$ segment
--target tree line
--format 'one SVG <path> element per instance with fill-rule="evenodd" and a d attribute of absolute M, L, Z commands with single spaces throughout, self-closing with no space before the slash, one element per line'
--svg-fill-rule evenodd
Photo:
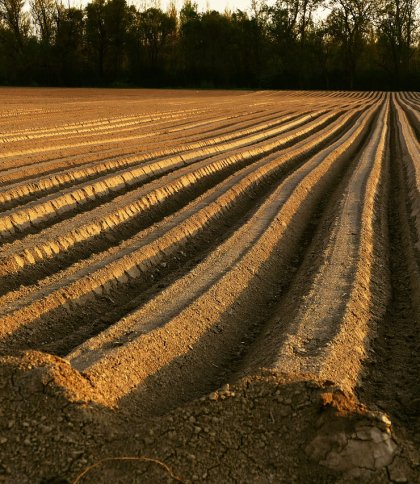
<path fill-rule="evenodd" d="M 273 5 L 261 0 L 253 0 L 248 11 L 199 11 L 197 5 L 187 0 L 178 12 L 173 4 L 165 11 L 156 7 L 140 9 L 124 0 L 93 0 L 85 7 L 71 7 L 55 0 L 0 0 L 0 84 L 9 85 L 82 86 L 116 86 L 227 88 L 341 89 L 419 89 L 420 79 L 419 0 L 277 0 Z"/>

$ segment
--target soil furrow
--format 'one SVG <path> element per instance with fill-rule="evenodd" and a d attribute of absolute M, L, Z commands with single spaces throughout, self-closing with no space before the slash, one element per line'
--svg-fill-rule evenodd
<path fill-rule="evenodd" d="M 139 307 L 152 297 L 153 292 L 169 285 L 191 270 L 212 250 L 219 245 L 250 218 L 263 200 L 264 196 L 268 196 L 280 182 L 286 169 L 284 162 L 279 164 L 277 159 L 267 160 L 257 164 L 262 168 L 252 168 L 252 176 L 247 176 L 249 186 L 241 184 L 248 189 L 233 201 L 229 192 L 240 193 L 240 184 L 231 180 L 218 190 L 215 194 L 205 197 L 200 197 L 193 206 L 175 217 L 163 226 L 164 232 L 153 230 L 151 234 L 154 239 L 165 237 L 165 225 L 169 225 L 169 230 L 174 226 L 181 225 L 186 218 L 196 211 L 194 207 L 208 207 L 213 199 L 219 207 L 225 207 L 219 219 L 205 226 L 203 234 L 197 234 L 173 256 L 166 258 L 164 262 L 158 265 L 149 278 L 145 278 L 146 273 L 141 274 L 145 281 L 130 282 L 122 299 L 119 287 L 111 288 L 106 303 L 110 306 L 105 315 L 98 317 L 98 310 L 93 310 L 92 316 L 87 317 L 87 305 L 84 306 L 82 320 L 89 320 L 91 324 L 80 324 L 80 329 L 61 340 L 57 337 L 54 342 L 43 346 L 42 350 L 61 355 L 65 354 L 80 343 L 114 323 L 126 314 Z M 355 126 L 329 147 L 317 154 L 315 160 L 306 162 L 305 172 L 309 172 L 315 164 L 342 143 L 348 142 L 355 134 L 355 139 L 359 139 L 363 117 Z M 140 245 L 146 246 L 147 237 L 139 234 Z M 123 246 L 123 252 L 128 243 L 130 250 L 136 247 L 131 239 Z M 120 301 L 117 307 L 114 302 L 115 298 Z M 294 167 L 296 171 L 300 165 L 299 161 Z M 178 269 L 181 262 L 184 264 L 182 269 Z M 224 194 L 216 199 L 217 193 Z M 193 218 L 200 218 L 199 212 Z M 208 208 L 199 210 L 205 213 Z M 149 288 L 151 283 L 155 289 Z M 101 265 L 106 265 L 104 260 Z M 246 172 L 250 171 L 249 167 Z"/>
<path fill-rule="evenodd" d="M 195 380 L 195 385 L 202 390 L 204 385 L 209 386 L 203 375 L 220 371 L 211 366 L 212 361 L 217 367 L 224 359 L 232 357 L 231 350 L 240 348 L 243 335 L 255 322 L 255 316 L 251 317 L 254 305 L 267 299 L 267 291 L 272 294 L 273 286 L 278 289 L 279 279 L 295 253 L 295 247 L 311 218 L 313 209 L 338 174 L 351 159 L 351 154 L 365 137 L 370 122 L 366 119 L 353 136 L 314 157 L 312 162 L 304 165 L 281 184 L 249 221 L 194 270 L 141 309 L 128 316 L 93 340 L 88 341 L 68 356 L 74 366 L 88 372 L 91 379 L 98 388 L 98 399 L 106 394 L 111 400 L 122 396 L 142 383 L 141 400 L 151 388 L 144 380 L 148 378 L 155 379 L 154 372 L 171 372 L 178 368 L 178 374 L 169 373 L 180 386 L 180 378 L 195 378 L 187 370 L 194 367 L 194 374 L 203 376 L 201 385 Z M 118 388 L 109 381 L 107 368 L 118 361 L 121 372 L 126 373 L 129 367 L 129 355 L 142 363 L 134 370 L 127 381 Z M 153 356 L 155 346 L 164 344 L 167 350 L 166 354 Z M 161 306 L 162 300 L 171 301 L 176 310 Z M 248 281 L 246 286 L 234 284 L 239 277 Z M 152 392 L 144 405 L 157 398 L 156 392 Z M 179 392 L 187 394 L 192 391 L 181 387 Z M 175 405 L 176 401 L 166 402 L 166 406 Z M 186 362 L 176 364 L 177 358 Z M 184 293 L 187 285 L 190 292 Z"/>
<path fill-rule="evenodd" d="M 12 211 L 3 213 L 0 217 L 0 238 L 7 241 L 17 233 L 21 234 L 32 230 L 39 225 L 43 228 L 47 225 L 47 221 L 58 216 L 62 218 L 67 212 L 72 213 L 80 211 L 85 204 L 89 210 L 96 206 L 96 202 L 101 203 L 102 198 L 108 199 L 128 190 L 132 190 L 149 179 L 151 173 L 153 178 L 168 169 L 175 164 L 174 168 L 208 157 L 214 154 L 225 152 L 252 144 L 272 139 L 271 149 L 283 147 L 291 143 L 296 142 L 315 131 L 324 127 L 338 115 L 334 113 L 323 116 L 306 127 L 293 130 L 287 135 L 279 139 L 275 138 L 282 133 L 288 133 L 288 125 L 270 129 L 259 134 L 251 135 L 236 141 L 232 141 L 211 147 L 201 146 L 199 150 L 180 154 L 174 159 L 166 159 L 160 160 L 151 166 L 141 166 L 137 169 L 124 170 L 117 174 L 96 179 L 94 183 L 83 184 L 80 188 L 65 190 L 63 194 L 48 197 L 44 200 L 36 201 Z"/>
<path fill-rule="evenodd" d="M 129 166 L 134 166 L 142 164 L 148 160 L 153 158 L 153 154 L 148 154 L 129 159 L 90 164 L 83 169 L 68 170 L 64 173 L 57 173 L 50 177 L 37 180 L 33 180 L 29 183 L 18 184 L 0 191 L 0 207 L 4 210 L 12 208 L 20 204 L 25 201 L 49 194 L 67 187 L 82 183 L 83 181 L 94 180 L 100 175 L 111 173 L 115 173 Z M 208 140 L 204 143 L 201 143 L 201 146 L 215 145 L 228 140 L 242 137 L 254 132 L 262 131 L 267 128 L 283 124 L 288 120 L 299 115 L 286 115 L 275 119 L 275 120 L 255 125 L 251 128 L 235 131 L 230 134 Z M 185 151 L 191 148 L 186 147 Z M 162 157 L 158 155 L 154 158 Z"/>
<path fill-rule="evenodd" d="M 195 114 L 201 114 L 201 112 L 196 110 L 191 111 L 176 111 L 169 113 L 157 113 L 152 116 L 149 115 L 129 117 L 124 120 L 116 118 L 107 120 L 101 123 L 93 123 L 90 125 L 82 125 L 75 128 L 58 127 L 54 129 L 50 129 L 45 131 L 41 130 L 32 131 L 24 133 L 14 132 L 3 135 L 0 139 L 0 144 L 9 143 L 19 141 L 27 141 L 41 138 L 52 137 L 65 137 L 66 140 L 72 137 L 79 137 L 86 133 L 86 137 L 99 134 L 101 135 L 111 132 L 119 132 L 128 129 L 132 129 L 140 125 L 148 123 L 154 123 L 162 121 L 176 119 L 181 116 L 188 117 Z"/>
<path fill-rule="evenodd" d="M 411 180 L 404 156 L 404 134 L 401 128 L 401 111 L 398 105 L 398 100 L 393 100 L 393 122 L 391 126 L 391 152 L 390 175 L 392 182 L 390 186 L 390 208 L 388 216 L 390 253 L 391 298 L 385 315 L 378 327 L 377 336 L 373 342 L 370 357 L 365 363 L 365 370 L 362 381 L 358 389 L 359 398 L 373 408 L 378 408 L 388 413 L 400 426 L 400 432 L 416 443 L 417 447 L 420 442 L 419 407 L 420 386 L 418 377 L 420 370 L 420 342 L 419 335 L 420 313 L 420 271 L 417 263 L 410 225 L 410 220 L 413 207 L 410 192 Z"/>
<path fill-rule="evenodd" d="M 125 136 L 122 134 L 124 130 L 120 130 L 121 134 L 117 137 L 110 139 L 104 132 L 105 139 L 94 139 L 94 134 L 90 133 L 87 135 L 89 140 L 83 140 L 85 136 L 81 135 L 76 137 L 63 136 L 62 142 L 66 144 L 46 146 L 44 140 L 41 139 L 39 145 L 31 139 L 27 140 L 24 137 L 21 141 L 29 141 L 25 143 L 19 148 L 12 151 L 5 151 L 0 145 L 0 155 L 2 159 L 37 153 L 43 153 L 58 150 L 62 150 L 77 146 L 113 143 L 116 139 L 119 140 L 124 141 L 132 139 L 136 139 L 138 135 L 130 136 Z M 165 117 L 165 116 L 145 121 L 145 123 L 150 123 L 154 121 L 165 121 L 182 119 L 186 119 L 185 115 L 181 113 Z M 205 114 L 206 110 L 202 110 L 194 113 L 195 114 Z M 31 148 L 25 148 L 27 143 Z M 54 141 L 60 141 L 58 138 Z"/>
<path fill-rule="evenodd" d="M 420 144 L 416 138 L 403 109 L 398 104 L 394 99 L 393 108 L 396 112 L 396 123 L 398 134 L 398 158 L 404 167 L 406 178 L 407 195 L 410 201 L 409 224 L 411 228 L 412 242 L 416 256 L 417 265 L 420 269 L 420 165 L 418 161 L 420 158 Z"/>
<path fill-rule="evenodd" d="M 155 112 L 151 114 L 134 115 L 129 115 L 120 117 L 116 116 L 111 118 L 103 118 L 87 121 L 83 121 L 75 123 L 66 123 L 45 128 L 30 128 L 18 130 L 15 130 L 9 133 L 4 133 L 2 139 L 6 139 L 14 136 L 27 134 L 32 135 L 49 133 L 54 135 L 56 132 L 63 131 L 76 131 L 80 129 L 88 129 L 103 126 L 107 127 L 116 123 L 129 121 L 134 121 L 146 119 L 153 121 L 153 117 L 160 116 L 170 116 L 173 114 L 179 114 L 183 113 L 190 114 L 196 112 L 198 109 L 191 109 L 187 110 L 179 110 Z"/>
<path fill-rule="evenodd" d="M 389 99 L 384 105 L 377 121 L 375 130 L 366 145 L 345 188 L 340 203 L 334 202 L 326 216 L 307 256 L 307 261 L 293 284 L 289 293 L 285 295 L 265 333 L 249 358 L 249 364 L 254 370 L 258 367 L 269 367 L 289 374 L 321 377 L 348 391 L 353 391 L 361 372 L 361 364 L 366 357 L 370 341 L 374 335 L 377 322 L 381 319 L 389 297 L 389 289 L 387 265 L 386 222 L 386 168 L 388 163 Z"/>
<path fill-rule="evenodd" d="M 404 111 L 416 135 L 418 142 L 420 139 L 420 113 L 418 108 L 414 108 L 407 102 L 405 97 L 400 93 L 396 93 L 397 102 L 401 107 Z"/>
<path fill-rule="evenodd" d="M 82 148 L 75 152 L 66 149 L 63 156 L 56 157 L 49 160 L 43 156 L 39 158 L 22 160 L 24 164 L 18 163 L 19 168 L 16 168 L 15 160 L 11 169 L 6 163 L 0 173 L 0 185 L 5 186 L 11 183 L 40 178 L 38 177 L 64 172 L 70 168 L 76 170 L 94 163 L 103 163 L 115 159 L 122 159 L 132 156 L 140 156 L 150 149 L 150 144 L 143 146 L 139 151 L 138 139 L 131 141 L 131 150 L 128 141 L 123 145 L 106 149 L 102 146 L 98 149 L 88 148 L 88 154 Z M 188 123 L 184 120 L 177 124 L 165 123 L 162 128 L 166 134 L 160 136 L 158 141 L 154 141 L 152 148 L 158 147 L 158 153 L 162 153 L 162 143 L 172 143 L 171 149 L 175 148 L 173 144 L 196 142 L 213 134 L 222 135 L 236 128 L 245 128 L 260 118 L 259 111 L 249 112 L 234 114 L 224 116 L 222 122 L 220 117 L 212 118 Z M 173 133 L 177 133 L 181 131 L 175 140 Z M 174 152 L 168 150 L 168 154 L 173 154 Z M 207 129 L 202 128 L 204 122 Z M 295 118 L 301 115 L 297 112 Z"/>
<path fill-rule="evenodd" d="M 21 301 L 23 309 L 3 318 L 3 334 L 7 334 L 7 328 L 14 324 L 23 325 L 29 316 L 28 323 L 34 316 L 38 307 L 39 317 L 44 313 L 48 313 L 56 309 L 60 312 L 64 297 L 67 302 L 63 309 L 67 310 L 69 305 L 75 305 L 85 304 L 87 299 L 105 294 L 111 290 L 115 284 L 125 284 L 132 279 L 140 278 L 152 267 L 161 262 L 161 258 L 178 252 L 185 246 L 190 243 L 191 237 L 193 237 L 214 220 L 218 219 L 236 200 L 240 201 L 242 197 L 265 177 L 271 174 L 275 175 L 278 170 L 301 159 L 303 153 L 290 151 L 288 156 L 284 156 L 269 163 L 263 163 L 259 171 L 253 172 L 239 184 L 213 202 L 206 206 L 179 225 L 178 224 L 164 236 L 160 236 L 149 244 L 133 249 L 129 253 L 106 265 L 101 269 L 89 273 L 82 278 L 80 274 L 71 275 L 69 288 L 63 287 L 31 304 Z M 64 282 L 62 280 L 59 285 L 63 286 Z"/>
<path fill-rule="evenodd" d="M 68 482 L 81 477 L 89 482 L 160 481 L 173 474 L 183 481 L 260 480 L 270 482 L 417 482 L 419 477 L 420 263 L 419 94 L 345 91 L 186 91 L 182 90 L 1 88 L 0 93 L 0 383 L 0 416 L 0 482 Z"/>
<path fill-rule="evenodd" d="M 220 161 L 215 162 L 211 165 L 204 166 L 196 175 L 192 174 L 190 168 L 184 168 L 185 174 L 174 174 L 172 183 L 169 178 L 165 185 L 159 180 L 143 188 L 140 194 L 134 193 L 130 196 L 134 202 L 128 203 L 127 196 L 123 196 L 118 205 L 115 200 L 109 206 L 111 212 L 94 219 L 90 213 L 86 213 L 86 222 L 82 222 L 82 216 L 70 221 L 76 225 L 77 229 L 70 230 L 65 228 L 65 223 L 53 228 L 49 241 L 46 237 L 47 233 L 42 232 L 38 235 L 42 242 L 37 244 L 35 235 L 29 238 L 24 250 L 20 241 L 3 247 L 1 257 L 2 272 L 6 278 L 8 273 L 19 272 L 24 268 L 49 259 L 57 259 L 62 256 L 67 257 L 71 248 L 83 244 L 83 249 L 87 250 L 85 244 L 90 240 L 97 242 L 98 237 L 109 240 L 116 238 L 125 224 L 136 224 L 134 229 L 139 230 L 138 222 L 145 217 L 147 224 L 156 222 L 156 209 L 158 217 L 162 210 L 174 210 L 173 201 L 181 197 L 180 202 L 185 204 L 184 193 L 189 198 L 197 196 L 194 188 L 203 184 L 203 189 L 207 188 L 206 179 L 213 177 L 213 184 L 217 183 L 213 173 L 219 173 L 224 177 L 231 168 L 236 168 L 257 160 L 274 149 L 269 145 L 262 150 L 256 147 L 226 159 L 222 157 Z M 309 153 L 321 147 L 336 136 L 356 117 L 357 113 L 349 113 L 335 122 L 329 127 L 324 129 L 322 136 L 315 134 L 298 144 L 293 154 Z M 152 220 L 147 220 L 148 214 L 152 216 Z M 19 244 L 18 250 L 14 247 Z M 188 195 L 191 187 L 192 193 Z"/>

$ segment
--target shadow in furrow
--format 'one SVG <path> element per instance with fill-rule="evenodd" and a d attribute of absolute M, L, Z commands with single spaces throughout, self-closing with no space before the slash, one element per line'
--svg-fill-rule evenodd
<path fill-rule="evenodd" d="M 288 167 L 252 189 L 241 203 L 236 203 L 232 209 L 209 226 L 190 243 L 171 257 L 165 258 L 165 263 L 153 267 L 139 278 L 124 284 L 124 291 L 119 287 L 110 290 L 106 295 L 96 297 L 95 301 L 86 301 L 82 307 L 78 306 L 69 312 L 59 308 L 43 316 L 42 319 L 31 324 L 35 328 L 33 337 L 27 338 L 27 327 L 17 331 L 11 336 L 10 343 L 15 346 L 13 342 L 20 341 L 20 331 L 24 336 L 22 340 L 30 340 L 29 344 L 24 344 L 25 348 L 37 349 L 62 356 L 67 354 L 74 348 L 86 340 L 96 335 L 119 320 L 125 315 L 145 303 L 163 288 L 169 285 L 191 270 L 216 247 L 226 240 L 257 211 L 261 204 L 277 187 L 292 168 Z M 306 157 L 293 165 L 295 170 L 306 161 Z M 55 323 L 50 326 L 47 321 L 54 318 Z M 162 216 L 168 216 L 168 211 L 163 209 Z M 5 347 L 10 346 L 7 340 L 3 342 Z M 67 336 L 59 338 L 58 334 Z"/>
<path fill-rule="evenodd" d="M 385 316 L 378 325 L 376 337 L 372 345 L 371 358 L 366 362 L 364 376 L 358 391 L 359 399 L 373 408 L 378 407 L 389 414 L 415 442 L 420 443 L 420 422 L 418 417 L 420 413 L 420 335 L 419 331 L 420 319 L 420 297 L 419 284 L 420 276 L 415 259 L 410 232 L 409 215 L 411 211 L 407 191 L 407 183 L 396 125 L 397 121 L 393 111 L 391 128 L 390 203 L 388 220 L 389 230 L 391 297 Z"/>
<path fill-rule="evenodd" d="M 219 315 L 220 324 L 215 324 L 190 347 L 188 352 L 170 361 L 165 365 L 153 371 L 132 391 L 120 399 L 118 405 L 121 410 L 129 412 L 135 407 L 141 409 L 146 413 L 159 414 L 164 413 L 190 400 L 206 394 L 225 383 L 236 379 L 238 372 L 243 366 L 244 359 L 277 307 L 281 294 L 287 293 L 287 290 L 306 255 L 313 237 L 323 217 L 327 206 L 334 206 L 339 199 L 352 171 L 350 159 L 342 168 L 338 177 L 324 192 L 313 208 L 312 213 L 307 217 L 304 230 L 297 239 L 293 241 L 293 247 L 289 254 L 274 252 L 272 257 L 264 263 L 264 268 L 260 272 L 265 274 L 263 278 L 257 276 L 252 283 L 244 288 L 232 307 Z M 192 321 L 185 321 L 186 325 L 193 325 Z M 206 317 L 197 313 L 197 318 Z M 186 330 L 184 338 L 188 338 Z"/>
<path fill-rule="evenodd" d="M 29 223 L 16 222 L 8 211 L 1 215 L 1 221 L 9 225 L 11 232 L 4 232 L 1 237 L 5 243 L 20 240 L 30 234 L 36 234 L 47 228 L 55 225 L 59 222 L 71 219 L 77 214 L 89 212 L 98 207 L 115 199 L 120 195 L 125 195 L 141 187 L 154 180 L 162 178 L 162 173 L 159 169 L 159 174 L 152 174 L 148 173 L 146 177 L 133 178 L 130 183 L 120 181 L 118 186 L 107 187 L 106 191 L 97 193 L 94 185 L 94 199 L 86 194 L 83 185 L 68 193 L 58 195 L 55 194 L 20 207 L 16 214 L 25 219 L 32 212 L 42 212 L 43 216 L 30 217 Z M 266 143 L 271 141 L 280 142 L 282 149 L 296 144 L 308 135 L 300 133 L 291 139 L 286 139 L 285 143 L 281 141 L 289 132 L 300 129 L 307 124 L 313 134 L 339 118 L 340 113 L 336 113 L 328 118 L 324 112 L 325 117 L 321 123 L 317 124 L 316 120 L 320 116 L 316 115 L 307 123 L 299 122 L 297 126 L 290 126 L 280 132 L 281 126 L 274 129 L 275 133 L 270 129 L 245 137 L 239 148 L 243 150 L 255 143 Z M 185 164 L 192 168 L 207 161 L 211 163 L 215 157 L 228 156 L 232 150 L 232 146 L 228 147 L 225 143 L 221 143 L 222 149 L 217 149 L 218 144 L 210 149 L 213 153 L 195 154 L 195 150 L 190 151 L 195 155 Z M 178 165 L 164 170 L 164 177 L 184 168 Z M 106 175 L 97 179 L 97 183 L 109 178 Z M 55 209 L 55 203 L 60 199 L 60 209 Z M 71 199 L 71 205 L 67 199 L 63 203 L 63 195 Z M 268 152 L 273 152 L 277 149 L 272 147 Z M 123 170 L 115 176 L 122 176 Z M 252 138 L 259 136 L 258 141 Z M 206 147 L 202 147 L 203 151 L 207 151 Z M 182 154 L 176 155 L 182 158 Z M 130 172 L 131 168 L 125 168 Z M 254 156 L 253 159 L 259 158 Z"/>
<path fill-rule="evenodd" d="M 12 200 L 2 202 L 0 205 L 0 212 L 8 210 L 39 199 L 43 197 L 68 188 L 92 181 L 101 176 L 117 174 L 126 170 L 158 161 L 163 160 L 166 156 L 156 156 L 149 159 L 110 168 L 105 168 L 100 171 L 74 179 L 67 181 L 61 181 L 55 185 L 44 189 L 40 188 L 35 192 L 20 195 Z M 275 122 L 277 116 L 265 117 L 263 124 L 271 121 L 273 124 L 269 127 L 275 127 L 294 120 L 300 116 L 297 114 L 284 120 L 280 119 Z M 200 141 L 207 139 L 211 139 L 215 137 L 215 131 L 209 129 L 209 134 L 206 136 L 200 136 Z M 234 136 L 229 132 L 226 133 L 222 132 L 221 136 L 229 135 L 233 140 L 245 136 L 240 134 Z M 258 129 L 258 125 L 254 132 L 263 131 L 264 127 Z M 77 167 L 73 172 L 83 169 L 83 164 L 81 167 Z M 124 156 L 135 156 L 135 153 L 131 153 Z M 165 139 L 161 139 L 158 143 L 164 143 Z M 100 160 L 94 165 L 101 165 Z M 4 191 L 8 191 L 10 187 L 6 187 Z M 168 169 L 167 174 L 174 170 Z M 34 183 L 38 183 L 40 181 L 35 179 Z M 21 183 L 17 186 L 24 186 L 24 183 Z M 88 167 L 93 163 L 87 162 Z M 110 161 L 110 159 L 105 159 L 104 162 Z M 176 141 L 180 142 L 180 138 Z M 181 149 L 178 153 L 182 153 Z M 255 117 L 253 121 L 255 124 Z M 214 143 L 216 146 L 218 143 Z"/>
<path fill-rule="evenodd" d="M 53 260 L 43 260 L 41 266 L 41 270 L 38 266 L 32 267 L 30 266 L 17 274 L 10 274 L 0 278 L 0 296 L 17 289 L 22 285 L 32 285 L 47 276 L 62 270 L 76 262 L 83 260 L 117 245 L 156 223 L 173 214 L 228 177 L 251 163 L 246 159 L 228 166 L 211 175 L 199 179 L 189 187 L 176 193 L 162 202 L 140 213 L 126 222 L 119 225 L 118 230 L 114 230 L 105 236 L 101 234 L 88 241 L 76 244 L 69 250 L 55 256 Z M 252 163 L 259 160 L 255 159 Z"/>
<path fill-rule="evenodd" d="M 92 254 L 96 254 L 115 246 L 177 211 L 220 182 L 224 179 L 248 165 L 253 164 L 264 158 L 267 154 L 253 155 L 251 159 L 246 157 L 210 175 L 204 176 L 189 187 L 182 190 L 149 209 L 142 211 L 125 222 L 118 225 L 117 229 L 91 237 L 90 240 L 76 243 L 70 248 L 57 254 L 51 259 L 45 259 L 39 264 L 25 268 L 16 273 L 8 273 L 0 278 L 0 296 L 17 289 L 22 285 L 31 285 L 48 276 L 66 268 L 76 262 L 89 258 Z M 345 128 L 345 126 L 332 136 L 327 137 L 316 149 L 320 149 L 329 143 L 333 142 L 338 138 Z M 355 115 L 353 122 L 359 117 Z M 91 202 L 96 206 L 98 202 Z M 85 204 L 82 210 L 85 211 Z"/>
<path fill-rule="evenodd" d="M 24 165 L 18 168 L 0 170 L 0 187 L 7 187 L 11 182 L 4 180 L 10 172 L 17 172 L 16 177 L 9 178 L 15 183 L 29 183 L 43 177 L 51 176 L 62 173 L 64 169 L 78 170 L 82 169 L 91 164 L 98 164 L 114 160 L 118 160 L 125 157 L 142 156 L 145 154 L 146 147 L 139 151 L 139 149 L 137 141 L 132 149 L 135 151 L 127 151 L 127 146 L 123 149 L 117 149 L 113 147 L 108 148 L 102 147 L 96 149 L 90 148 L 86 157 L 86 153 L 76 153 L 56 158 L 41 157 L 41 161 L 37 160 L 28 165 Z M 184 137 L 177 137 L 177 142 L 187 143 L 196 142 L 202 139 L 201 133 L 188 134 L 185 138 L 192 138 L 190 141 L 184 140 Z M 221 126 L 219 130 L 245 123 L 241 120 L 236 122 L 226 124 Z M 161 146 L 162 140 L 147 144 L 147 151 L 156 145 Z M 212 127 L 207 130 L 201 131 L 204 133 L 208 132 L 212 133 L 214 129 Z M 103 157 L 106 152 L 109 152 L 109 156 Z M 69 164 L 69 160 L 77 160 L 74 162 Z M 30 175 L 28 172 L 29 167 L 32 169 Z M 40 170 L 41 166 L 44 169 Z M 299 113 L 295 116 L 298 117 Z M 47 169 L 50 164 L 51 166 Z"/>

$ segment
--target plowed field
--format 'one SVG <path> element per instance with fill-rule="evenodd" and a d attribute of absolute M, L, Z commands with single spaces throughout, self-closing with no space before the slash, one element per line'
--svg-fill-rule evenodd
<path fill-rule="evenodd" d="M 158 91 L 126 90 L 0 89 L 0 482 L 259 482 L 420 482 L 420 404 L 420 93 Z"/>

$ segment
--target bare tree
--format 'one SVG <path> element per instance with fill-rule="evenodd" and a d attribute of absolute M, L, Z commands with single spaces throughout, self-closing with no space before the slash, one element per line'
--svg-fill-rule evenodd
<path fill-rule="evenodd" d="M 28 35 L 30 28 L 30 23 L 27 15 L 23 10 L 24 4 L 24 0 L 0 0 L 0 18 L 8 29 L 12 32 L 18 50 L 21 50 L 24 39 Z"/>
<path fill-rule="evenodd" d="M 299 0 L 299 12 L 298 16 L 299 22 L 299 32 L 300 42 L 304 45 L 306 37 L 308 27 L 312 22 L 312 17 L 314 12 L 321 4 L 323 0 Z"/>
<path fill-rule="evenodd" d="M 418 37 L 419 18 L 418 17 L 420 4 L 418 0 L 379 0 L 377 5 L 376 14 L 376 20 L 380 44 L 382 47 L 383 67 L 388 67 L 391 59 L 391 68 L 389 69 L 394 77 L 394 86 L 398 87 L 401 81 L 401 76 L 408 75 L 410 68 L 410 61 L 413 51 L 414 44 Z"/>
<path fill-rule="evenodd" d="M 31 12 L 35 25 L 39 33 L 41 39 L 44 44 L 51 44 L 53 39 L 56 25 L 58 10 L 59 7 L 55 0 L 31 0 L 30 2 Z"/>
<path fill-rule="evenodd" d="M 355 78 L 358 62 L 361 56 L 367 35 L 370 28 L 370 22 L 372 18 L 374 10 L 374 0 L 334 0 L 328 4 L 332 11 L 327 20 L 328 28 L 333 41 L 341 48 L 345 69 L 348 74 L 350 90 L 354 88 Z"/>

